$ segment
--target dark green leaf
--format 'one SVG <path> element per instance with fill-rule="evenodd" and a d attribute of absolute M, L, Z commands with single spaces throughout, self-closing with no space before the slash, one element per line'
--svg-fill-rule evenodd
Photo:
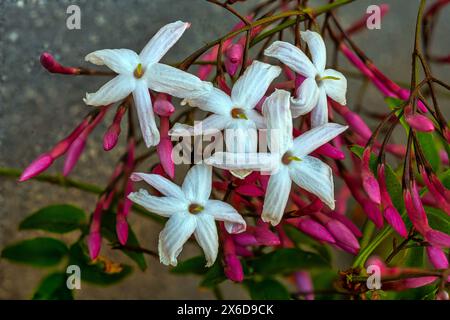
<path fill-rule="evenodd" d="M 437 148 L 436 143 L 433 138 L 433 134 L 431 133 L 420 132 L 416 132 L 416 135 L 425 157 L 433 168 L 434 172 L 438 172 L 440 164 L 440 159 L 439 152 Z"/>
<path fill-rule="evenodd" d="M 186 274 L 195 274 L 199 275 L 204 274 L 209 270 L 207 267 L 205 267 L 206 262 L 204 256 L 197 256 L 178 263 L 178 265 L 170 270 L 171 273 L 183 275 Z"/>
<path fill-rule="evenodd" d="M 328 262 L 325 259 L 318 255 L 310 252 L 306 252 L 299 249 L 291 248 L 286 248 L 282 249 L 278 249 L 270 253 L 261 256 L 248 262 L 254 273 L 265 275 L 270 275 L 293 272 L 300 269 L 319 268 L 325 268 L 329 266 Z"/>
<path fill-rule="evenodd" d="M 248 280 L 244 282 L 249 292 L 251 299 L 256 300 L 286 300 L 291 299 L 288 290 L 279 282 L 273 279 L 265 279 L 261 281 Z"/>
<path fill-rule="evenodd" d="M 102 219 L 102 235 L 112 243 L 120 243 L 117 237 L 116 228 L 116 214 L 112 212 L 106 212 Z M 147 267 L 147 263 L 143 253 L 125 249 L 121 249 L 122 252 L 134 261 L 136 262 L 140 269 L 144 271 Z M 127 245 L 131 247 L 135 247 L 139 248 L 140 245 L 134 232 L 129 225 L 128 238 Z"/>
<path fill-rule="evenodd" d="M 59 233 L 66 233 L 80 228 L 86 221 L 86 216 L 83 210 L 71 205 L 64 204 L 62 205 L 54 205 L 43 208 L 32 214 L 22 221 L 19 227 L 21 230 L 28 229 L 36 229 Z"/>
<path fill-rule="evenodd" d="M 224 273 L 224 272 L 223 268 L 221 264 L 217 259 L 215 263 L 215 264 L 209 268 L 200 284 L 200 287 L 211 288 L 215 287 L 216 286 L 227 279 Z"/>
<path fill-rule="evenodd" d="M 44 278 L 37 289 L 32 298 L 34 300 L 73 300 L 73 296 L 72 291 L 68 288 L 66 283 L 67 279 L 67 275 L 63 273 L 52 273 Z"/>
<path fill-rule="evenodd" d="M 131 273 L 132 270 L 130 266 L 125 265 L 121 265 L 121 270 L 117 272 L 111 273 L 107 273 L 105 270 L 105 265 L 103 262 L 95 261 L 91 261 L 87 254 L 87 250 L 84 245 L 85 244 L 77 243 L 70 248 L 69 256 L 70 256 L 69 264 L 79 266 L 81 270 L 81 280 L 89 282 L 94 284 L 103 285 L 109 285 L 117 283 L 122 280 Z"/>
<path fill-rule="evenodd" d="M 430 226 L 434 229 L 436 229 L 441 231 L 447 234 L 450 234 L 450 218 L 446 213 L 439 209 L 431 207 L 425 207 L 425 210 L 427 214 Z"/>
<path fill-rule="evenodd" d="M 38 238 L 21 241 L 21 242 L 5 247 L 2 252 L 2 257 L 12 261 L 42 267 L 52 266 L 58 264 L 67 253 L 68 250 L 66 245 L 61 241 L 51 238 L 46 238 Z"/>

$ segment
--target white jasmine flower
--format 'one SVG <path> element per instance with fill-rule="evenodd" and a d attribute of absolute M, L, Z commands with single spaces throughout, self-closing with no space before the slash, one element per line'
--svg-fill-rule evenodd
<path fill-rule="evenodd" d="M 162 193 L 162 197 L 153 196 L 142 189 L 138 192 L 130 193 L 127 198 L 153 212 L 169 219 L 159 236 L 159 250 L 160 260 L 163 264 L 176 266 L 178 257 L 184 244 L 193 234 L 205 253 L 207 263 L 206 266 L 210 266 L 215 262 L 218 251 L 218 235 L 215 220 L 224 221 L 226 230 L 230 233 L 240 233 L 246 229 L 246 222 L 242 217 L 230 204 L 217 200 L 209 200 L 212 182 L 212 168 L 203 164 L 192 166 L 187 174 L 181 188 L 162 176 L 155 174 L 134 173 L 131 177 L 132 180 L 137 181 L 143 180 Z"/>
<path fill-rule="evenodd" d="M 159 132 L 156 125 L 150 96 L 148 88 L 159 92 L 166 89 L 164 83 L 171 83 L 171 87 L 177 87 L 177 93 L 183 93 L 183 99 L 195 90 L 211 86 L 192 75 L 172 67 L 158 63 L 170 48 L 174 45 L 189 26 L 189 23 L 177 21 L 161 28 L 146 45 L 139 55 L 130 49 L 106 49 L 93 52 L 86 56 L 85 60 L 98 65 L 105 65 L 118 74 L 117 76 L 105 84 L 96 93 L 86 93 L 85 104 L 96 106 L 106 105 L 123 99 L 132 93 L 137 111 L 143 137 L 147 147 L 157 145 L 160 139 Z M 171 90 L 163 92 L 173 95 Z"/>
<path fill-rule="evenodd" d="M 310 31 L 301 32 L 301 37 L 307 44 L 312 57 L 312 63 L 309 59 L 300 49 L 289 43 L 281 41 L 275 41 L 270 47 L 265 50 L 265 55 L 276 58 L 293 70 L 306 78 L 296 91 L 296 98 L 291 98 L 291 110 L 294 118 L 312 111 L 311 118 L 312 127 L 319 126 L 328 122 L 328 113 L 327 96 L 339 103 L 345 105 L 346 101 L 347 80 L 343 74 L 333 69 L 325 69 L 326 63 L 326 50 L 324 42 L 320 34 Z"/>
<path fill-rule="evenodd" d="M 223 169 L 234 170 L 239 169 L 266 170 L 271 167 L 272 171 L 266 192 L 262 215 L 262 219 L 275 225 L 280 222 L 286 206 L 291 188 L 291 181 L 319 198 L 332 209 L 334 209 L 334 188 L 332 172 L 331 168 L 320 160 L 309 155 L 309 154 L 347 129 L 348 127 L 333 123 L 328 123 L 312 129 L 293 139 L 292 132 L 292 118 L 289 103 L 290 94 L 283 90 L 277 90 L 266 100 L 263 106 L 263 113 L 267 122 L 268 145 L 271 153 L 256 153 L 249 155 L 218 152 L 204 162 Z"/>

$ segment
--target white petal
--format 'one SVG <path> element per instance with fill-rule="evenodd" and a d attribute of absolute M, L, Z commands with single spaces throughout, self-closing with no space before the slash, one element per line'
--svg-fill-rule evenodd
<path fill-rule="evenodd" d="M 197 225 L 197 220 L 194 215 L 186 213 L 179 213 L 173 215 L 167 222 L 164 228 L 159 235 L 159 246 L 158 244 L 160 258 L 160 262 L 166 265 L 170 265 L 177 266 L 177 258 L 181 251 L 184 244 L 193 233 Z"/>
<path fill-rule="evenodd" d="M 332 69 L 326 69 L 322 75 L 324 77 L 329 77 L 338 78 L 338 80 L 334 79 L 326 79 L 322 80 L 325 88 L 326 94 L 332 99 L 340 104 L 345 105 L 346 103 L 346 99 L 347 81 L 344 75 L 340 72 L 336 71 Z"/>
<path fill-rule="evenodd" d="M 134 71 L 140 61 L 138 55 L 134 51 L 127 49 L 105 49 L 92 52 L 85 57 L 85 60 L 97 65 L 105 65 L 115 72 L 121 74 L 127 74 L 131 75 Z"/>
<path fill-rule="evenodd" d="M 226 229 L 228 233 L 240 233 L 246 230 L 246 223 L 242 216 L 238 213 L 236 209 L 229 204 L 218 200 L 209 200 L 206 205 L 203 213 L 213 216 L 215 220 L 223 221 Z"/>
<path fill-rule="evenodd" d="M 280 161 L 278 157 L 269 153 L 240 153 L 220 152 L 216 152 L 216 153 L 204 161 L 207 164 L 221 169 L 230 170 L 251 170 L 267 172 L 273 171 L 277 169 Z"/>
<path fill-rule="evenodd" d="M 327 123 L 328 121 L 328 107 L 327 96 L 324 87 L 320 88 L 319 89 L 319 94 L 318 101 L 316 107 L 312 109 L 311 116 L 311 125 L 313 128 Z"/>
<path fill-rule="evenodd" d="M 143 138 L 147 147 L 155 146 L 155 145 L 159 144 L 160 138 L 160 134 L 155 122 L 155 118 L 152 106 L 151 97 L 145 82 L 143 81 L 136 81 L 136 88 L 133 92 L 133 97 L 137 111 L 140 126 Z"/>
<path fill-rule="evenodd" d="M 275 41 L 271 46 L 264 51 L 264 55 L 276 58 L 286 65 L 295 72 L 300 74 L 306 77 L 310 77 L 315 78 L 317 71 L 315 67 L 308 58 L 300 49 L 293 45 L 287 42 L 281 41 Z"/>
<path fill-rule="evenodd" d="M 225 131 L 225 137 L 226 149 L 228 152 L 241 153 L 254 153 L 257 151 L 258 133 L 256 129 L 256 125 L 253 121 L 249 120 L 241 119 L 233 119 L 233 121 L 230 121 Z"/>
<path fill-rule="evenodd" d="M 182 189 L 184 193 L 186 198 L 191 202 L 196 203 L 203 206 L 210 197 L 212 180 L 212 168 L 204 164 L 197 164 L 192 167 L 188 172 L 183 182 Z"/>
<path fill-rule="evenodd" d="M 287 204 L 291 188 L 291 179 L 287 167 L 283 166 L 274 174 L 270 176 L 268 184 L 264 202 L 263 211 L 261 217 L 264 222 L 270 222 L 274 226 L 278 225 L 282 217 Z"/>
<path fill-rule="evenodd" d="M 297 118 L 298 116 L 307 114 L 317 105 L 319 97 L 319 93 L 320 91 L 314 78 L 306 78 L 303 82 L 297 89 L 296 98 L 292 97 L 291 100 L 291 110 L 293 118 Z"/>
<path fill-rule="evenodd" d="M 319 159 L 309 156 L 304 156 L 301 161 L 292 161 L 289 166 L 290 177 L 297 185 L 320 198 L 321 200 L 333 210 L 335 206 L 334 201 L 334 188 L 332 171 L 330 167 Z"/>
<path fill-rule="evenodd" d="M 267 98 L 264 103 L 262 108 L 264 116 L 266 119 L 268 143 L 268 146 L 272 153 L 282 154 L 292 147 L 293 142 L 292 129 L 292 118 L 290 110 L 290 93 L 284 90 L 276 90 L 272 95 Z"/>
<path fill-rule="evenodd" d="M 179 186 L 162 176 L 157 174 L 147 174 L 138 172 L 134 172 L 131 176 L 130 179 L 135 182 L 140 181 L 144 181 L 166 196 L 169 196 L 181 199 L 184 199 L 184 194 Z"/>
<path fill-rule="evenodd" d="M 293 151 L 295 155 L 301 158 L 315 150 L 324 144 L 330 141 L 337 136 L 346 130 L 349 127 L 334 123 L 328 123 L 321 126 L 312 129 L 306 132 L 294 139 L 294 144 Z"/>
<path fill-rule="evenodd" d="M 177 123 L 169 130 L 169 135 L 179 137 L 183 137 L 192 136 L 213 134 L 218 132 L 224 129 L 228 124 L 231 118 L 232 117 L 221 115 L 213 114 L 206 118 L 202 121 L 196 122 L 194 126 L 190 126 L 185 124 Z"/>
<path fill-rule="evenodd" d="M 86 93 L 86 97 L 83 101 L 88 105 L 97 106 L 101 106 L 116 102 L 126 97 L 134 90 L 136 85 L 136 81 L 131 77 L 127 75 L 123 74 L 115 77 L 102 86 L 97 92 L 93 93 Z"/>
<path fill-rule="evenodd" d="M 141 189 L 137 192 L 133 192 L 128 195 L 128 199 L 140 205 L 150 211 L 156 214 L 160 215 L 164 217 L 169 217 L 178 212 L 182 212 L 187 211 L 188 206 L 187 202 L 180 200 L 180 198 L 172 197 L 159 197 L 150 195 L 145 189 Z"/>
<path fill-rule="evenodd" d="M 159 62 L 160 60 L 175 43 L 177 42 L 184 32 L 191 24 L 180 21 L 177 21 L 166 25 L 159 30 L 149 41 L 143 49 L 139 55 L 142 62 L 145 66 L 155 63 Z"/>
<path fill-rule="evenodd" d="M 199 109 L 217 114 L 230 116 L 233 105 L 233 103 L 228 95 L 221 90 L 216 88 L 209 88 L 202 94 L 185 100 L 186 103 L 193 107 L 198 107 Z"/>
<path fill-rule="evenodd" d="M 253 109 L 265 94 L 270 84 L 281 72 L 281 68 L 277 66 L 274 66 L 264 63 L 255 60 L 245 71 L 243 75 L 237 80 L 232 89 L 231 98 L 236 107 L 247 109 Z"/>
<path fill-rule="evenodd" d="M 313 32 L 308 30 L 300 33 L 303 40 L 307 42 L 308 48 L 311 54 L 312 59 L 315 66 L 318 72 L 321 73 L 324 71 L 326 64 L 326 51 L 325 44 L 320 34 L 316 32 Z"/>
<path fill-rule="evenodd" d="M 217 227 L 214 219 L 211 215 L 205 214 L 196 214 L 197 222 L 197 226 L 194 233 L 196 239 L 202 249 L 203 249 L 207 263 L 206 262 L 206 267 L 209 267 L 213 265 L 217 257 L 219 245 L 218 235 L 217 231 Z"/>
<path fill-rule="evenodd" d="M 259 112 L 254 109 L 250 110 L 245 110 L 245 113 L 248 119 L 254 122 L 256 126 L 256 128 L 261 129 L 267 128 L 266 127 L 266 122 L 264 118 Z"/>
<path fill-rule="evenodd" d="M 208 82 L 202 81 L 197 77 L 191 74 L 173 67 L 159 63 L 155 63 L 149 67 L 145 74 L 149 88 L 153 90 L 171 95 L 180 98 L 188 98 L 200 95 L 212 89 L 212 84 Z"/>

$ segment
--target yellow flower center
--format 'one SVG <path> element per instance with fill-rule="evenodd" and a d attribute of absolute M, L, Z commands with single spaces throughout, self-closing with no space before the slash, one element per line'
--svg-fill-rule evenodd
<path fill-rule="evenodd" d="M 248 120 L 247 115 L 246 117 L 244 110 L 242 108 L 238 108 L 236 107 L 231 110 L 231 116 L 235 119 L 243 119 Z"/>
<path fill-rule="evenodd" d="M 281 160 L 284 165 L 288 165 L 293 161 L 303 161 L 298 157 L 291 154 L 293 153 L 287 152 L 282 156 L 282 160 Z"/>
<path fill-rule="evenodd" d="M 188 209 L 191 214 L 195 214 L 199 213 L 204 210 L 204 207 L 198 204 L 194 203 L 190 204 Z"/>
<path fill-rule="evenodd" d="M 144 70 L 141 63 L 139 63 L 134 71 L 134 77 L 138 79 L 142 77 L 144 73 Z"/>

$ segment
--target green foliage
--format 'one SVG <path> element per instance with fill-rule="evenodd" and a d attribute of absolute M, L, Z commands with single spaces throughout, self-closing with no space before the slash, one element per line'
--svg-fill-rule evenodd
<path fill-rule="evenodd" d="M 329 267 L 329 263 L 322 257 L 317 254 L 311 252 L 307 252 L 294 248 L 282 248 L 256 258 L 248 262 L 250 268 L 256 273 L 262 275 L 272 276 L 276 274 L 282 274 L 294 272 L 300 269 L 321 268 L 325 268 Z"/>
<path fill-rule="evenodd" d="M 124 265 L 120 265 L 120 270 L 110 273 L 107 272 L 105 263 L 101 262 L 93 262 L 87 254 L 87 250 L 83 243 L 78 242 L 71 246 L 69 254 L 70 256 L 69 264 L 79 266 L 81 270 L 81 279 L 87 282 L 99 285 L 110 285 L 115 284 L 122 280 L 131 273 L 132 270 L 130 266 Z"/>
<path fill-rule="evenodd" d="M 278 281 L 274 279 L 270 278 L 266 278 L 261 281 L 251 280 L 246 280 L 244 283 L 250 295 L 251 299 L 256 300 L 284 300 L 291 299 L 288 290 Z"/>
<path fill-rule="evenodd" d="M 67 275 L 63 273 L 51 273 L 43 279 L 32 298 L 34 300 L 73 300 L 73 296 L 72 291 L 68 288 L 66 283 L 67 279 Z"/>
<path fill-rule="evenodd" d="M 204 275 L 203 279 L 200 284 L 200 287 L 209 288 L 213 288 L 227 279 L 224 273 L 223 267 L 221 263 L 220 263 L 218 258 L 214 264 L 214 265 L 210 267 Z"/>
<path fill-rule="evenodd" d="M 54 205 L 43 208 L 35 212 L 23 220 L 18 228 L 22 230 L 35 229 L 58 233 L 66 233 L 81 228 L 86 222 L 86 216 L 84 211 L 72 205 L 63 204 L 61 205 Z"/>
<path fill-rule="evenodd" d="M 194 274 L 201 275 L 206 273 L 209 269 L 205 267 L 206 261 L 204 257 L 205 256 L 197 256 L 178 263 L 178 265 L 170 270 L 172 273 L 180 275 L 190 274 Z"/>
<path fill-rule="evenodd" d="M 28 264 L 39 267 L 45 267 L 57 265 L 68 252 L 67 246 L 61 241 L 51 238 L 39 237 L 41 238 L 36 238 L 22 241 L 4 248 L 1 256 L 6 259 L 16 262 Z"/>
<path fill-rule="evenodd" d="M 425 157 L 428 161 L 432 167 L 434 172 L 438 172 L 440 165 L 440 158 L 439 153 L 436 142 L 434 141 L 433 137 L 433 133 L 417 132 L 416 131 L 416 135 L 419 142 L 421 148 Z"/>
<path fill-rule="evenodd" d="M 102 218 L 102 235 L 112 243 L 120 243 L 117 237 L 116 228 L 116 214 L 113 212 L 105 212 Z M 121 251 L 135 262 L 142 271 L 146 270 L 147 264 L 143 253 L 125 249 L 120 249 Z M 130 226 L 129 226 L 127 246 L 136 248 L 140 247 L 140 245 L 135 234 Z"/>
<path fill-rule="evenodd" d="M 434 229 L 440 230 L 441 231 L 447 234 L 450 234 L 450 217 L 446 213 L 439 209 L 431 207 L 425 207 L 425 210 L 427 214 L 430 226 Z"/>

